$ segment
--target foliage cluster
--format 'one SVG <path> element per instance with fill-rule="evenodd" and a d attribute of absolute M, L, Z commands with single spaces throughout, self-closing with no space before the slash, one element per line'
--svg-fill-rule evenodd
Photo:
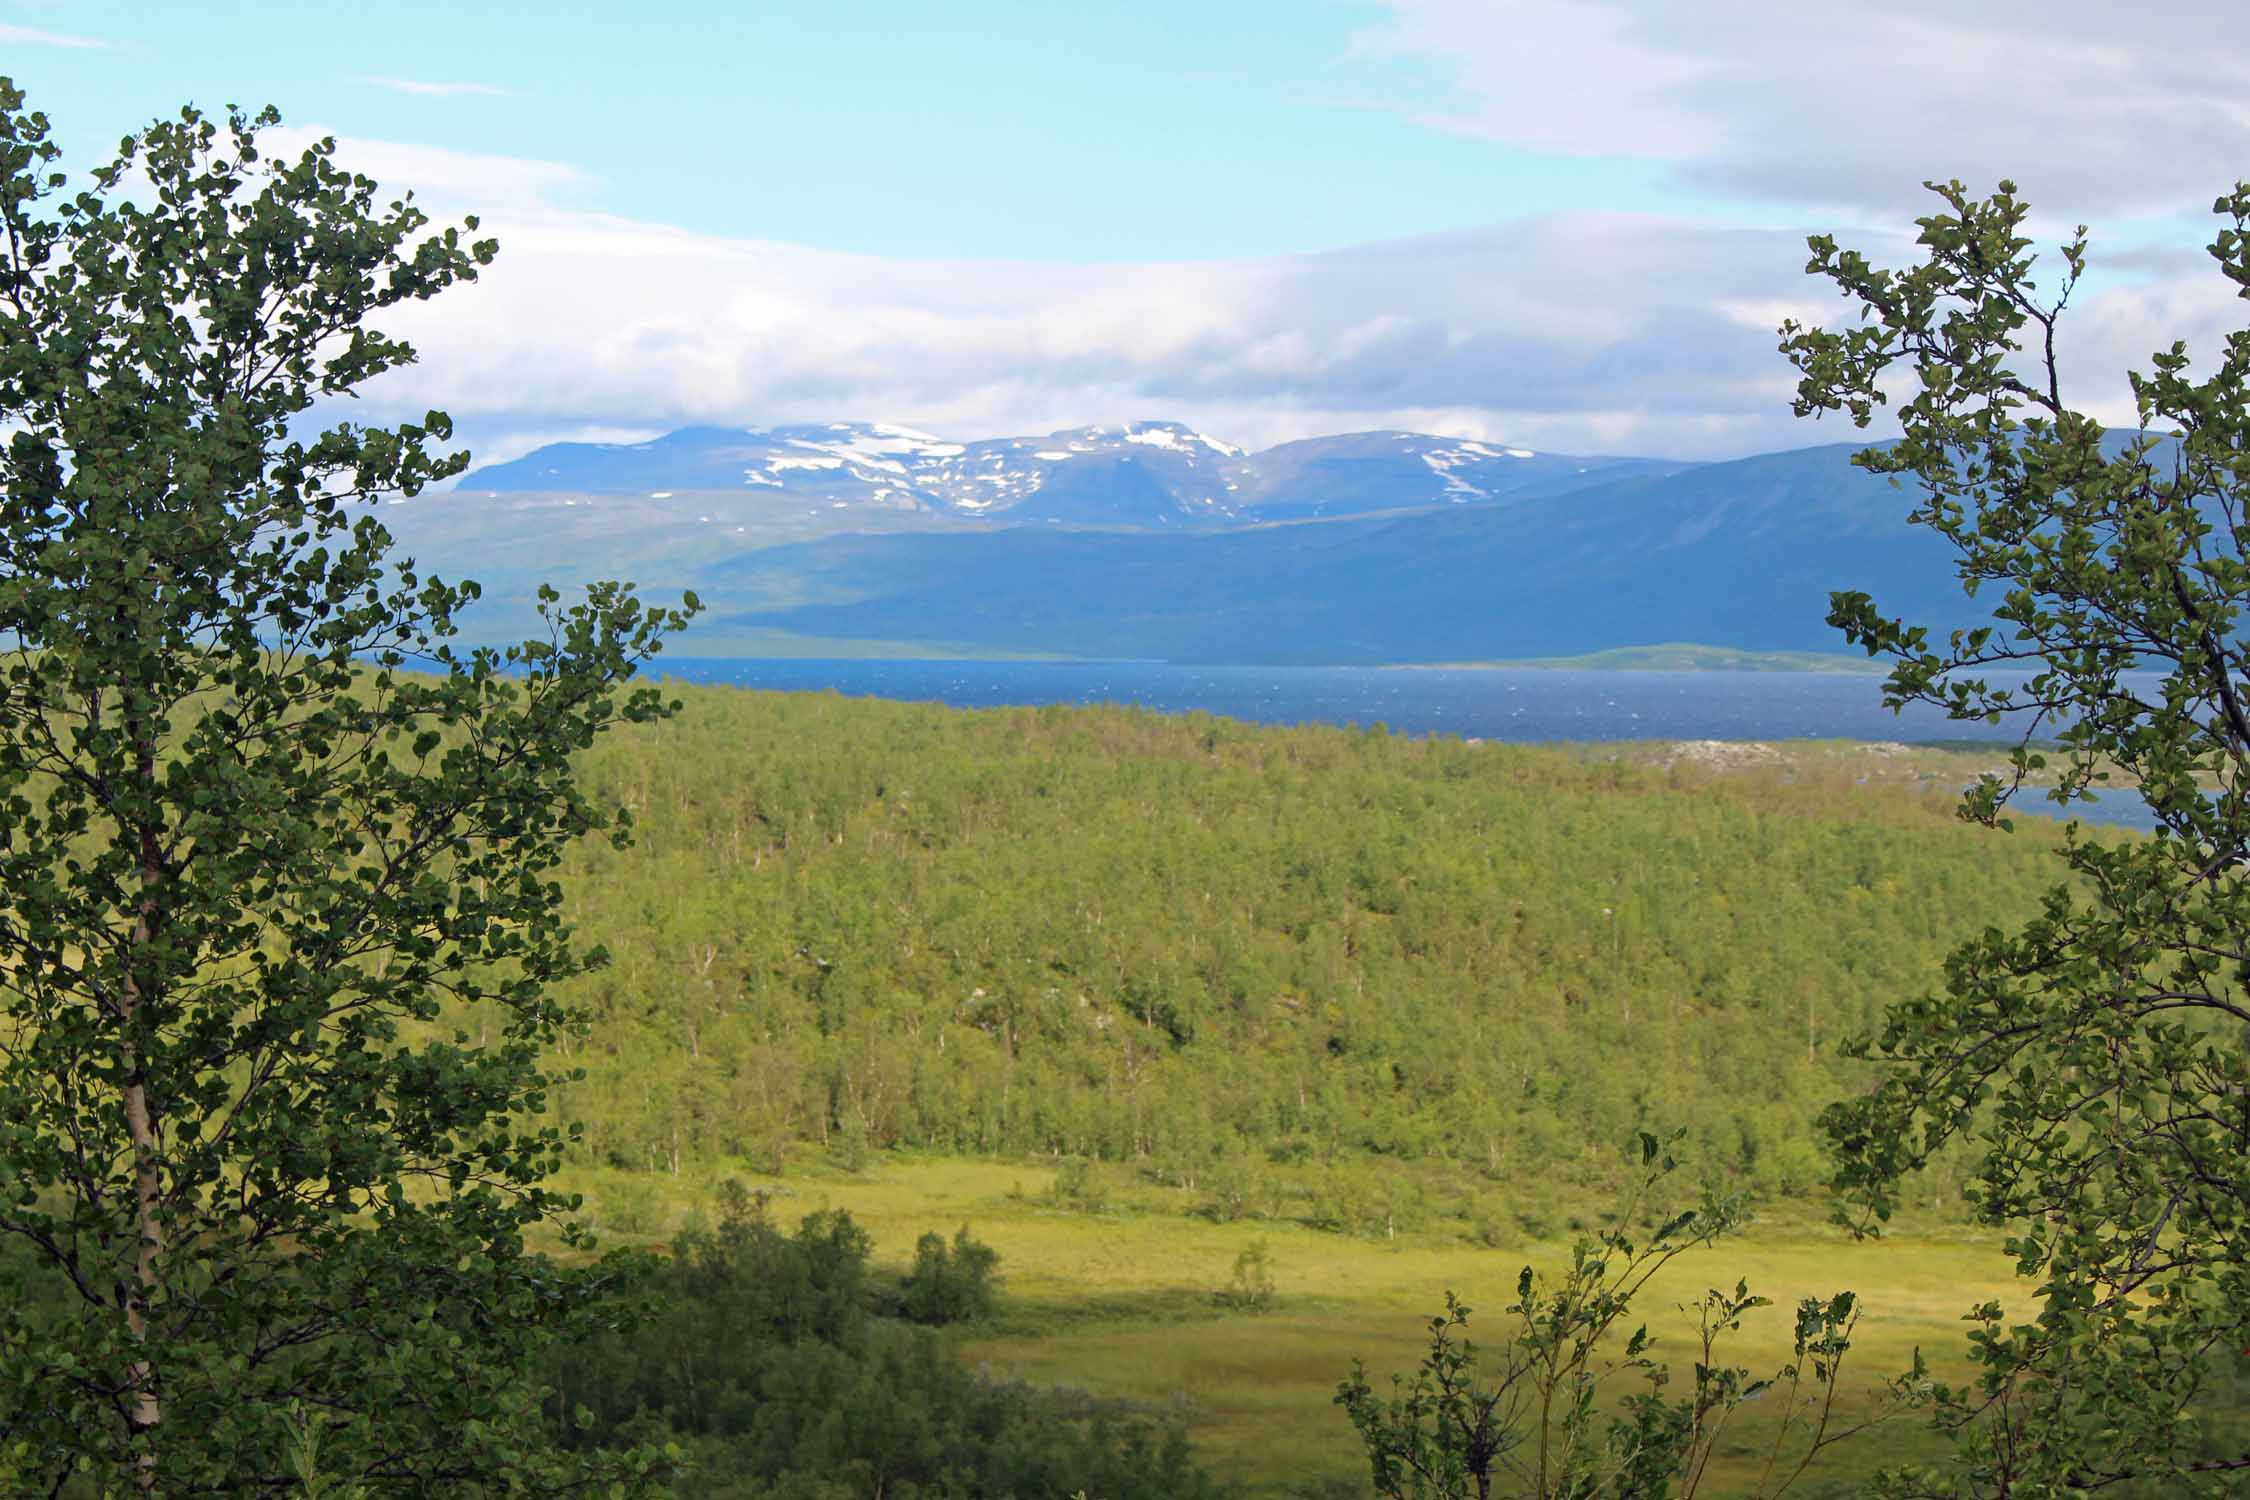
<path fill-rule="evenodd" d="M 1272 1309 L 1275 1296 L 1275 1284 L 1272 1258 L 1265 1239 L 1254 1239 L 1238 1253 L 1231 1269 L 1229 1282 L 1215 1294 L 1219 1304 L 1237 1311 L 1262 1313 Z"/>
<path fill-rule="evenodd" d="M 2030 209 L 2004 181 L 1988 199 L 1933 183 L 1942 207 L 1920 221 L 1919 264 L 1891 271 L 1818 235 L 1808 270 L 1830 281 L 1859 317 L 1844 331 L 1785 325 L 1782 347 L 1800 372 L 1799 413 L 1845 412 L 1863 426 L 1898 393 L 1902 441 L 1858 454 L 1862 467 L 1912 483 L 1913 519 L 1950 543 L 1967 590 L 1996 586 L 1992 625 L 1935 638 L 1860 594 L 1838 594 L 1830 620 L 1891 669 L 1886 696 L 2022 729 L 2010 776 L 1983 780 L 1967 811 L 1995 823 L 2022 780 L 2051 774 L 2066 799 L 2122 771 L 2157 818 L 2154 838 L 2073 840 L 2059 880 L 2027 922 L 1983 931 L 1951 955 L 1940 987 L 1910 989 L 1860 1051 L 1883 1067 L 1882 1087 L 1832 1106 L 1826 1122 L 1841 1161 L 1836 1181 L 1865 1229 L 1889 1217 L 1910 1174 L 1953 1141 L 1970 1140 L 1969 1198 L 2039 1291 L 2035 1314 L 2013 1319 L 1995 1304 L 1972 1311 L 1975 1380 L 1934 1393 L 1940 1423 L 1959 1443 L 1952 1464 L 1890 1475 L 1888 1494 L 1967 1497 L 2083 1493 L 2128 1483 L 2165 1496 L 2240 1493 L 2250 1442 L 2225 1402 L 2250 1350 L 2250 626 L 2250 330 L 2231 331 L 2200 366 L 2178 342 L 2129 375 L 2135 426 L 2113 434 L 2075 402 L 2057 334 L 2088 265 L 2083 227 L 2043 269 L 2024 229 Z M 2241 296 L 2250 297 L 2250 183 L 2220 197 L 2210 255 Z"/>
<path fill-rule="evenodd" d="M 914 1259 L 900 1292 L 900 1313 L 911 1322 L 932 1326 L 975 1321 L 990 1315 L 995 1303 L 997 1253 L 972 1237 L 964 1224 L 949 1243 L 936 1232 L 927 1232 L 918 1239 Z"/>
<path fill-rule="evenodd" d="M 344 1482 L 391 1494 L 530 1489 L 587 1479 L 540 1443 L 528 1371 L 550 1340 L 601 1321 L 618 1266 L 552 1264 L 524 1241 L 571 1206 L 549 1183 L 566 1138 L 549 1119 L 545 1049 L 573 1025 L 549 987 L 596 964 L 562 916 L 553 870 L 573 840 L 626 828 L 577 785 L 572 758 L 613 724 L 662 717 L 662 698 L 625 682 L 684 618 L 601 583 L 574 607 L 544 595 L 545 638 L 505 651 L 456 652 L 454 619 L 476 594 L 399 564 L 365 502 L 446 479 L 466 466 L 441 412 L 391 428 L 324 420 L 335 402 L 415 356 L 376 324 L 479 273 L 495 249 L 335 164 L 331 140 L 270 157 L 272 115 L 187 111 L 132 135 L 78 188 L 59 173 L 49 123 L 0 78 L 0 1016 L 0 1430 L 9 1487 L 35 1493 L 246 1494 L 278 1488 L 304 1453 L 303 1413 L 321 1413 L 320 1462 Z M 642 1454 L 603 1476 L 636 1493 L 657 1460 Z M 483 1018 L 474 1043 L 449 1023 L 465 1007 Z"/>
<path fill-rule="evenodd" d="M 655 1309 L 642 1325 L 574 1348 L 550 1369 L 549 1415 L 559 1442 L 588 1446 L 676 1443 L 692 1462 L 675 1492 L 685 1500 L 840 1500 L 853 1496 L 922 1497 L 1099 1495 L 1120 1500 L 1193 1500 L 1216 1492 L 1188 1457 L 1183 1437 L 1127 1412 L 1084 1408 L 1062 1395 L 984 1380 L 963 1365 L 948 1341 L 934 1330 L 883 1313 L 900 1309 L 901 1297 L 870 1272 L 871 1237 L 841 1210 L 809 1213 L 793 1234 L 772 1223 L 764 1197 L 723 1190 L 717 1226 L 684 1232 L 651 1287 Z M 904 1311 L 926 1323 L 988 1297 L 994 1255 L 962 1232 L 949 1248 L 936 1234 L 925 1237 L 903 1292 Z"/>

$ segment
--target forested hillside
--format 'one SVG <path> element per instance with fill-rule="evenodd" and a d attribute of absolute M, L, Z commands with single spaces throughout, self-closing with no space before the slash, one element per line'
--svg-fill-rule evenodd
<path fill-rule="evenodd" d="M 1123 1160 L 1177 1182 L 1245 1162 L 1440 1159 L 1519 1183 L 1592 1177 L 1636 1125 L 1690 1127 L 1697 1158 L 1771 1191 L 1807 1188 L 1818 1174 L 1812 1122 L 1820 1104 L 1865 1080 L 1836 1044 L 1932 976 L 1961 931 L 2023 913 L 2057 874 L 2054 825 L 2029 819 L 2013 837 L 1958 824 L 1948 796 L 1858 785 L 1850 769 L 1655 769 L 1583 754 L 1319 728 L 1283 730 L 1117 709 L 966 712 L 863 700 L 687 688 L 679 719 L 615 735 L 588 756 L 591 787 L 633 809 L 637 847 L 588 846 L 564 874 L 585 934 L 615 958 L 571 994 L 595 1021 L 560 1109 L 584 1125 L 587 1164 L 663 1171 L 719 1155 L 770 1168 L 810 1149 L 851 1156 L 894 1145 Z"/>

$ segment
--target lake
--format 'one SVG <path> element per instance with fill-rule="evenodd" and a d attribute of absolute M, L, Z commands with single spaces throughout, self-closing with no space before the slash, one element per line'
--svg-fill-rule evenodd
<path fill-rule="evenodd" d="M 1691 672 L 1504 669 L 1200 666 L 1150 662 L 761 659 L 666 658 L 659 671 L 687 682 L 781 691 L 822 691 L 973 707 L 1119 703 L 1172 712 L 1201 711 L 1264 724 L 1386 725 L 1392 732 L 1515 742 L 1834 739 L 2008 743 L 2007 728 L 1957 722 L 1918 704 L 1896 713 L 1883 708 L 1878 675 L 1806 672 Z M 2146 807 L 2132 794 L 2110 793 L 2077 810 L 2085 820 L 2150 827 Z M 2025 813 L 2052 807 L 2027 797 L 2017 805 Z"/>

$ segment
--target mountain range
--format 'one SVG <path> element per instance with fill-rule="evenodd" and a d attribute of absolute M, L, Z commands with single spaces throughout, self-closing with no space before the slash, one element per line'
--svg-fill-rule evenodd
<path fill-rule="evenodd" d="M 1408 432 L 1357 433 L 1288 443 L 1254 454 L 1176 422 L 1144 421 L 960 444 L 898 426 L 857 422 L 742 430 L 698 426 L 642 444 L 557 444 L 473 474 L 462 488 L 500 494 L 538 493 L 658 499 L 728 495 L 764 511 L 793 508 L 920 513 L 1030 523 L 1169 529 L 1212 529 L 1265 521 L 1367 513 L 1563 492 L 1605 479 L 1684 465 L 1647 460 L 1556 455 Z"/>
<path fill-rule="evenodd" d="M 966 443 L 876 423 L 687 429 L 641 444 L 558 444 L 468 474 L 454 490 L 392 505 L 382 519 L 429 572 L 480 579 L 496 636 L 519 632 L 538 583 L 626 576 L 654 597 L 695 589 L 710 611 L 678 648 L 688 654 L 1022 654 L 1241 662 L 1391 663 L 1554 657 L 1685 640 L 1742 651 L 1838 651 L 1843 644 L 1824 623 L 1830 590 L 1866 589 L 1891 611 L 1944 626 L 1971 620 L 1942 544 L 1905 523 L 1911 497 L 1849 462 L 1857 443 L 1801 449 L 1718 463 L 1563 453 L 1405 432 L 1366 432 L 1292 442 L 1253 453 L 1174 422 L 1144 421 Z"/>

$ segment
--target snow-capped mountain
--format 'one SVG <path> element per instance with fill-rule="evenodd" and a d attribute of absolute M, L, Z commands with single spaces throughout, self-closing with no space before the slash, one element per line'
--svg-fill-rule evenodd
<path fill-rule="evenodd" d="M 964 454 L 964 448 L 908 429 L 879 424 L 852 423 L 770 429 L 688 428 L 642 444 L 550 444 L 516 461 L 474 471 L 462 484 L 462 490 L 667 498 L 680 491 L 774 490 L 839 504 L 918 510 L 928 502 L 916 474 Z"/>
<path fill-rule="evenodd" d="M 1834 650 L 1826 615 L 1832 589 L 1864 589 L 1920 619 L 1969 625 L 1940 546 L 1906 522 L 1913 501 L 1852 463 L 1853 444 L 1709 463 L 1555 455 L 1516 445 L 1391 431 L 1340 435 L 1246 453 L 1176 423 L 1142 423 L 961 443 L 901 428 L 863 424 L 679 432 L 643 445 L 562 445 L 468 476 L 457 490 L 386 505 L 381 519 L 425 576 L 476 578 L 486 591 L 485 639 L 515 639 L 534 629 L 539 586 L 604 577 L 634 581 L 650 599 L 692 588 L 711 607 L 691 637 L 694 654 L 1036 653 L 1206 661 L 1436 662 L 1543 656 L 1678 640 L 1757 650 Z"/>
<path fill-rule="evenodd" d="M 1247 512 L 1262 520 L 1358 514 L 1381 509 L 1401 509 L 1497 501 L 1534 494 L 1551 495 L 1643 473 L 1672 473 L 1690 465 L 1667 461 L 1544 453 L 1521 447 L 1395 431 L 1378 431 L 1323 437 L 1284 444 L 1257 454 L 1238 497 Z"/>
<path fill-rule="evenodd" d="M 1012 520 L 1147 525 L 1206 522 L 1232 515 L 1230 495 L 1242 482 L 1229 472 L 1245 458 L 1243 451 L 1172 422 L 1147 422 L 959 444 L 895 425 L 855 422 L 756 429 L 690 428 L 641 444 L 557 444 L 469 475 L 462 491 L 626 496 L 663 499 L 687 492 L 728 491 L 844 508 L 948 512 L 965 517 L 1008 513 Z"/>
<path fill-rule="evenodd" d="M 903 511 L 1001 522 L 1174 530 L 1500 500 L 1534 491 L 1551 493 L 1650 469 L 1650 461 L 1546 455 L 1521 448 L 1401 432 L 1360 433 L 1291 443 L 1254 454 L 1173 421 L 1138 422 L 960 443 L 894 425 L 854 422 L 756 429 L 690 428 L 641 444 L 558 444 L 467 476 L 462 492 L 608 496 L 660 501 L 692 495 L 702 504 L 728 493 L 730 514 L 750 507 L 772 513 Z"/>
<path fill-rule="evenodd" d="M 967 444 L 958 455 L 941 458 L 928 465 L 926 482 L 935 502 L 967 514 L 1004 515 L 1014 524 L 1038 521 L 1163 526 L 1210 523 L 1232 517 L 1230 468 L 1244 458 L 1243 451 L 1172 422 L 1137 422 L 1118 427 L 1089 427 L 1033 437 L 996 439 Z"/>

